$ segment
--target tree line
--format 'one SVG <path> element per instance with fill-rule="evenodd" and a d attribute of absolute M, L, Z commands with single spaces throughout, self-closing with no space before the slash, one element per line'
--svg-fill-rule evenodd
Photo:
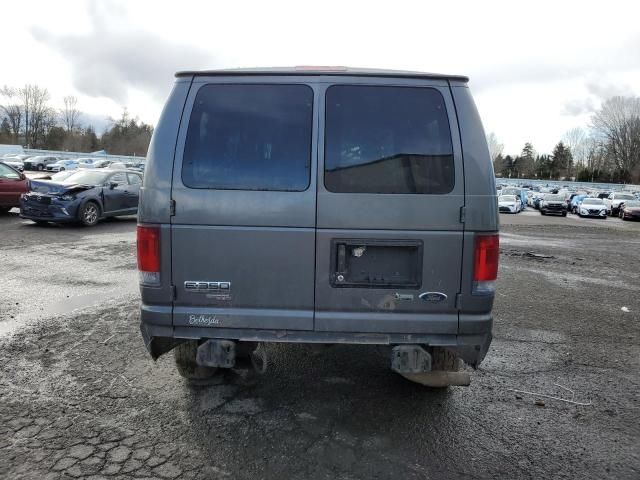
<path fill-rule="evenodd" d="M 72 95 L 64 97 L 60 108 L 54 108 L 51 104 L 51 97 L 47 89 L 34 84 L 28 84 L 22 87 L 13 87 L 5 86 L 0 89 L 0 144 L 13 144 L 36 149 L 84 152 L 91 152 L 104 149 L 110 154 L 145 156 L 154 128 L 130 116 L 125 107 L 120 119 L 111 119 L 110 126 L 101 135 L 97 134 L 93 126 L 84 124 L 82 120 L 83 115 L 78 107 L 78 99 Z"/>
<path fill-rule="evenodd" d="M 531 143 L 527 142 L 520 153 L 516 155 L 503 155 L 503 148 L 494 133 L 488 134 L 487 139 L 496 175 L 511 178 L 535 178 L 539 179 L 589 181 L 616 183 L 640 183 L 640 97 L 628 97 L 618 96 L 607 99 L 597 111 L 593 113 L 589 126 L 585 129 L 579 127 L 568 131 L 555 146 L 551 154 L 538 154 Z"/>

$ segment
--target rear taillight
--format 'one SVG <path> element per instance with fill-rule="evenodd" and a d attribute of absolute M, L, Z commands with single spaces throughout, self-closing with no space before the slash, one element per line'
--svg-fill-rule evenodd
<path fill-rule="evenodd" d="M 475 239 L 474 264 L 473 289 L 473 294 L 489 294 L 495 292 L 495 282 L 497 278 L 499 255 L 499 236 L 496 232 L 495 234 L 478 234 Z"/>
<path fill-rule="evenodd" d="M 160 228 L 149 226 L 137 226 L 137 255 L 140 283 L 147 285 L 160 285 Z"/>

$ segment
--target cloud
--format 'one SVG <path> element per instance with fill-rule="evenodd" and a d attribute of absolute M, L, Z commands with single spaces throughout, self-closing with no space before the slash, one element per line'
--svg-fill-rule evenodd
<path fill-rule="evenodd" d="M 80 35 L 52 33 L 40 27 L 32 27 L 31 32 L 33 38 L 55 50 L 70 64 L 73 84 L 79 92 L 95 97 L 107 97 L 121 104 L 126 104 L 131 90 L 135 89 L 149 93 L 155 100 L 162 101 L 168 93 L 174 73 L 182 69 L 212 68 L 215 63 L 210 53 L 197 47 L 180 45 L 174 42 L 169 32 L 162 36 L 157 34 L 141 31 L 137 25 L 126 26 L 126 14 L 120 6 L 111 3 L 107 6 L 94 2 L 89 4 L 88 11 L 92 28 L 89 33 Z"/>
<path fill-rule="evenodd" d="M 591 98 L 587 98 L 583 99 L 577 99 L 571 100 L 565 103 L 562 110 L 562 115 L 571 116 L 578 116 L 594 112 L 596 108 L 595 104 Z"/>
<path fill-rule="evenodd" d="M 592 95 L 596 96 L 598 99 L 603 100 L 616 96 L 629 96 L 633 95 L 633 89 L 627 85 L 618 85 L 610 83 L 590 81 L 586 85 L 588 92 Z"/>
<path fill-rule="evenodd" d="M 570 100 L 564 103 L 562 111 L 562 115 L 569 116 L 579 116 L 592 113 L 596 111 L 599 104 L 608 99 L 617 96 L 634 96 L 634 91 L 629 85 L 623 84 L 612 83 L 602 79 L 593 78 L 585 82 L 587 94 L 584 98 Z"/>

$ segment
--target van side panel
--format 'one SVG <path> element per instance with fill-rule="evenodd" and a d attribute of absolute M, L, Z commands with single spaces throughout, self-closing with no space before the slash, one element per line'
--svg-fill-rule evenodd
<path fill-rule="evenodd" d="M 177 136 L 181 120 L 182 113 L 191 83 L 191 78 L 181 78 L 176 81 L 163 110 L 153 134 L 147 156 L 143 185 L 140 191 L 138 217 L 139 224 L 160 224 L 161 272 L 160 286 L 154 287 L 140 285 L 142 303 L 141 310 L 141 320 L 143 324 L 171 326 L 172 320 L 171 260 L 170 209 L 171 187 L 171 179 Z"/>
<path fill-rule="evenodd" d="M 462 142 L 464 160 L 466 203 L 465 227 L 461 282 L 459 334 L 465 335 L 491 332 L 493 319 L 491 313 L 495 295 L 472 295 L 475 236 L 477 232 L 495 232 L 500 227 L 495 185 L 495 176 L 480 117 L 468 87 L 464 86 L 452 85 L 451 89 L 456 108 Z"/>
<path fill-rule="evenodd" d="M 191 79 L 181 78 L 175 83 L 152 136 L 147 155 L 146 163 L 138 210 L 138 218 L 141 223 L 170 223 L 170 212 L 171 182 L 176 142 L 183 110 L 191 83 Z"/>
<path fill-rule="evenodd" d="M 468 87 L 464 86 L 452 86 L 451 88 L 459 125 L 464 159 L 466 204 L 465 231 L 497 231 L 499 226 L 499 219 L 496 194 L 494 171 L 487 144 L 485 134 L 480 117 Z"/>

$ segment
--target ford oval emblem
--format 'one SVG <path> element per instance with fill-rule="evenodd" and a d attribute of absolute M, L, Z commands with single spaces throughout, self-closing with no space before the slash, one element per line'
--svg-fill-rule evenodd
<path fill-rule="evenodd" d="M 447 295 L 443 293 L 439 292 L 425 292 L 419 295 L 419 297 L 423 300 L 431 303 L 435 303 L 440 302 L 447 299 Z"/>

